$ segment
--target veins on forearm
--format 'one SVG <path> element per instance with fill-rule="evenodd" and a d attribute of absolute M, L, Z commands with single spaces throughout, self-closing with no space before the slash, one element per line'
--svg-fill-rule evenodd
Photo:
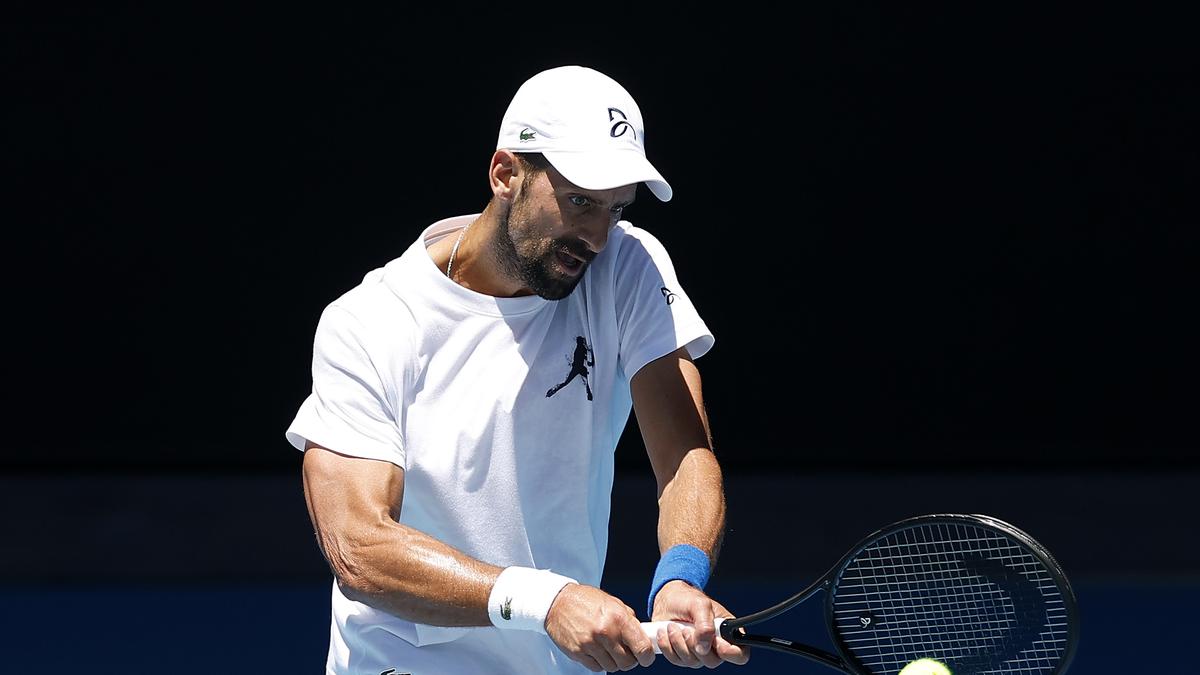
<path fill-rule="evenodd" d="M 488 594 L 499 569 L 474 559 L 427 535 L 397 523 L 393 523 L 368 540 L 353 544 L 346 575 L 338 574 L 339 585 L 347 597 L 413 622 L 442 626 L 490 626 L 486 606 Z"/>

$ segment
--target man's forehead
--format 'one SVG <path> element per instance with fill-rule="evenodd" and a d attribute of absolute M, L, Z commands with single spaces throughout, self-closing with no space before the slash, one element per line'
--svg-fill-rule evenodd
<path fill-rule="evenodd" d="M 570 182 L 552 166 L 546 168 L 547 175 L 554 190 L 560 193 L 570 192 L 585 195 L 595 202 L 606 203 L 632 203 L 636 196 L 636 183 L 606 190 L 593 190 L 580 187 Z"/>

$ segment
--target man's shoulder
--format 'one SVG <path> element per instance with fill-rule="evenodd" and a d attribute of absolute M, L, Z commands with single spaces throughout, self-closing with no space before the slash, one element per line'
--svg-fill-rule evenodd
<path fill-rule="evenodd" d="M 660 266 L 661 261 L 669 259 L 669 255 L 660 239 L 647 229 L 634 225 L 628 221 L 619 221 L 610 231 L 608 244 L 603 252 L 608 273 L 619 279 L 630 275 L 634 270 Z"/>
<path fill-rule="evenodd" d="M 362 277 L 358 284 L 346 290 L 339 296 L 329 303 L 330 306 L 340 308 L 352 314 L 372 313 L 380 305 L 397 301 L 395 295 L 388 291 L 385 281 L 385 277 L 389 272 L 394 273 L 394 265 L 398 259 L 371 270 Z"/>
<path fill-rule="evenodd" d="M 393 291 L 395 287 L 406 285 L 401 281 L 396 281 L 405 275 L 405 268 L 404 256 L 400 256 L 383 265 L 367 272 L 358 283 L 327 304 L 324 312 L 348 315 L 356 323 L 366 328 L 378 327 L 380 323 L 393 323 L 396 318 L 406 315 L 404 296 Z"/>

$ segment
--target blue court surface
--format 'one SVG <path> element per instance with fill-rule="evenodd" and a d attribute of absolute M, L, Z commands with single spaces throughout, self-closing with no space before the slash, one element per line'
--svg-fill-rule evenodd
<path fill-rule="evenodd" d="M 19 586 L 10 580 L 0 588 L 0 646 L 3 650 L 1 672 L 17 674 L 51 673 L 207 675 L 249 673 L 322 673 L 328 635 L 328 588 L 327 584 L 176 586 Z M 1133 675 L 1196 672 L 1190 641 L 1200 623 L 1194 611 L 1200 604 L 1200 579 L 1089 579 L 1073 580 L 1082 616 L 1082 642 L 1069 672 L 1073 675 Z M 708 589 L 734 612 L 750 612 L 773 603 L 794 590 L 785 584 L 715 578 Z M 829 646 L 822 619 L 821 595 L 770 623 L 774 632 L 821 646 Z M 759 651 L 743 669 L 724 665 L 721 672 L 815 674 L 835 672 L 797 657 Z M 607 589 L 636 608 L 644 601 L 643 583 L 606 583 Z M 660 659 L 644 672 L 676 672 L 680 670 Z"/>

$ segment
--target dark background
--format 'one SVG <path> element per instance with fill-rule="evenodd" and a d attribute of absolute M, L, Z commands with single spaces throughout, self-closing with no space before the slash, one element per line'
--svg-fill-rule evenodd
<path fill-rule="evenodd" d="M 298 478 L 299 456 L 282 435 L 308 390 L 312 335 L 322 308 L 376 267 L 399 255 L 429 222 L 481 209 L 499 120 L 516 86 L 543 67 L 588 64 L 625 83 L 645 113 L 649 156 L 675 187 L 674 201 L 660 205 L 643 187 L 628 217 L 666 242 L 683 283 L 718 339 L 700 363 L 714 435 L 727 477 L 729 529 L 712 591 L 736 611 L 753 611 L 815 576 L 868 531 L 897 518 L 933 511 L 985 512 L 1021 525 L 1053 550 L 1077 583 L 1088 631 L 1078 673 L 1176 671 L 1177 657 L 1162 651 L 1158 667 L 1137 644 L 1175 644 L 1200 576 L 1200 543 L 1176 529 L 1193 520 L 1200 481 L 1197 167 L 1200 100 L 1194 16 L 1146 3 L 921 6 L 921 10 L 842 2 L 783 11 L 744 3 L 656 11 L 640 4 L 589 6 L 585 12 L 544 4 L 310 10 L 280 5 L 105 4 L 103 8 L 14 2 L 4 14 L 0 54 L 4 233 L 6 434 L 0 461 L 0 605 L 0 633 L 22 645 L 13 668 L 30 673 L 86 666 L 97 672 L 225 672 L 224 654 L 241 655 L 242 672 L 309 671 L 325 657 L 329 574 L 313 541 Z M 606 588 L 638 607 L 655 560 L 653 483 L 632 422 L 619 449 Z M 85 629 L 64 639 L 52 629 L 64 613 Z"/>
<path fill-rule="evenodd" d="M 502 111 L 519 83 L 542 67 L 589 63 L 622 81 L 644 108 L 649 155 L 676 188 L 673 202 L 659 205 L 643 187 L 628 217 L 666 241 L 685 285 L 717 336 L 717 348 L 702 362 L 714 431 L 730 470 L 903 467 L 1051 469 L 1196 465 L 1197 117 L 1195 39 L 1182 14 L 1140 8 L 887 10 L 840 2 L 838 8 L 771 16 L 751 9 L 652 17 L 632 7 L 589 18 L 515 7 L 490 20 L 468 14 L 372 13 L 157 7 L 17 13 L 5 26 L 5 162 L 18 210 L 9 217 L 11 363 L 19 419 L 1 460 L 6 470 L 273 472 L 296 466 L 281 434 L 307 391 L 311 336 L 321 308 L 369 270 L 397 256 L 428 222 L 481 209 L 487 197 L 485 171 Z M 644 461 L 636 445 L 619 453 L 622 470 L 642 470 Z"/>
<path fill-rule="evenodd" d="M 433 219 L 481 210 L 488 195 L 484 178 L 500 117 L 514 89 L 537 69 L 565 63 L 590 64 L 622 81 L 644 108 L 649 155 L 676 189 L 674 201 L 659 205 L 643 187 L 628 217 L 665 240 L 686 286 L 718 339 L 702 366 L 714 431 L 730 471 L 891 467 L 1062 469 L 1196 465 L 1197 356 L 1197 88 L 1194 34 L 1182 14 L 1143 8 L 886 10 L 841 2 L 838 7 L 774 16 L 750 8 L 654 17 L 632 6 L 589 18 L 517 6 L 491 18 L 397 10 L 377 13 L 133 7 L 16 14 L 5 27 L 5 162 L 18 211 L 10 214 L 9 339 L 16 339 L 8 380 L 21 406 L 0 466 L 9 470 L 273 472 L 296 466 L 281 434 L 307 391 L 312 332 L 321 307 L 400 252 Z M 618 454 L 623 470 L 642 470 L 644 461 L 634 439 Z"/>

